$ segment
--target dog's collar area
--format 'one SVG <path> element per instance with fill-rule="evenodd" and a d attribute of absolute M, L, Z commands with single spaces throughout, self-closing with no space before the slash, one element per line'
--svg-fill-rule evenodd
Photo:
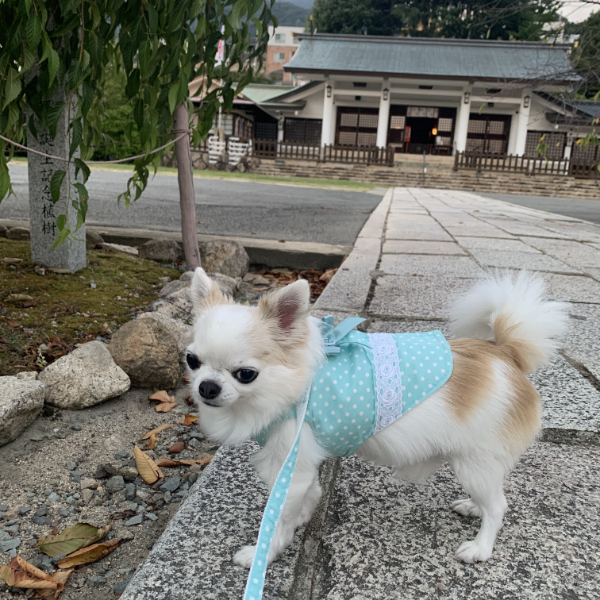
<path fill-rule="evenodd" d="M 325 346 L 325 351 L 327 355 L 334 355 L 340 353 L 340 349 L 337 344 L 352 330 L 367 319 L 356 317 L 347 318 L 334 328 L 334 320 L 332 315 L 328 315 L 323 317 L 320 324 Z"/>

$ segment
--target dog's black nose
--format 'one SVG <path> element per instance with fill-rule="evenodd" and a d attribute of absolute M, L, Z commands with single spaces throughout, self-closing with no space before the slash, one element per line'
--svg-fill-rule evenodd
<path fill-rule="evenodd" d="M 207 400 L 211 400 L 215 398 L 221 393 L 221 388 L 216 382 L 209 380 L 206 381 L 202 381 L 199 386 L 199 392 L 201 397 Z"/>

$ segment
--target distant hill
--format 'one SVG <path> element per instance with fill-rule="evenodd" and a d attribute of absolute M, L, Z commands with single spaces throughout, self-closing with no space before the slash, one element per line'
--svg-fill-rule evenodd
<path fill-rule="evenodd" d="M 310 13 L 309 8 L 304 8 L 297 5 L 303 2 L 307 4 L 308 0 L 297 0 L 297 3 L 285 2 L 275 2 L 272 9 L 273 14 L 277 17 L 279 25 L 286 26 L 305 26 L 307 18 Z M 310 0 L 310 5 L 312 5 L 312 0 Z"/>
<path fill-rule="evenodd" d="M 303 8 L 307 9 L 311 9 L 313 5 L 314 1 L 315 0 L 293 0 L 292 3 Z"/>

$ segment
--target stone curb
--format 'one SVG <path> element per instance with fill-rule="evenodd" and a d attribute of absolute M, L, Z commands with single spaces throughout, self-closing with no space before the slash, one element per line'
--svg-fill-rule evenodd
<path fill-rule="evenodd" d="M 345 256 L 352 252 L 352 246 L 309 242 L 287 241 L 283 243 L 276 240 L 198 234 L 198 240 L 202 242 L 216 240 L 231 240 L 239 242 L 246 250 L 249 256 L 251 264 L 262 265 L 272 268 L 276 267 L 298 269 L 317 269 L 322 270 L 338 267 Z M 88 231 L 101 234 L 105 242 L 134 246 L 138 246 L 151 239 L 170 239 L 181 242 L 181 232 L 111 227 L 104 227 L 96 225 L 85 226 Z M 0 224 L 9 227 L 29 227 L 29 222 L 24 220 L 0 219 Z"/>

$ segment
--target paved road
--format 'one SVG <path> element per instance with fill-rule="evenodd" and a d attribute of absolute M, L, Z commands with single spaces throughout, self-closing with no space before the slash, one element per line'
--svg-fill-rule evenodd
<path fill-rule="evenodd" d="M 492 194 L 480 193 L 479 195 L 490 198 L 504 201 L 534 209 L 546 211 L 593 222 L 600 223 L 600 192 L 597 200 L 581 200 L 565 198 L 503 194 Z"/>
<path fill-rule="evenodd" d="M 268 239 L 352 245 L 368 216 L 382 198 L 379 194 L 308 188 L 202 178 L 195 179 L 196 209 L 199 233 Z M 151 180 L 144 195 L 127 210 L 116 202 L 118 194 L 125 190 L 129 173 L 120 172 L 94 171 L 91 176 L 87 187 L 90 194 L 90 207 L 88 213 L 88 223 L 95 225 L 130 227 L 176 231 L 180 230 L 180 216 L 177 177 L 159 174 Z M 0 218 L 29 219 L 28 205 L 27 166 L 11 166 L 11 176 L 17 199 L 12 197 L 0 203 Z"/>

